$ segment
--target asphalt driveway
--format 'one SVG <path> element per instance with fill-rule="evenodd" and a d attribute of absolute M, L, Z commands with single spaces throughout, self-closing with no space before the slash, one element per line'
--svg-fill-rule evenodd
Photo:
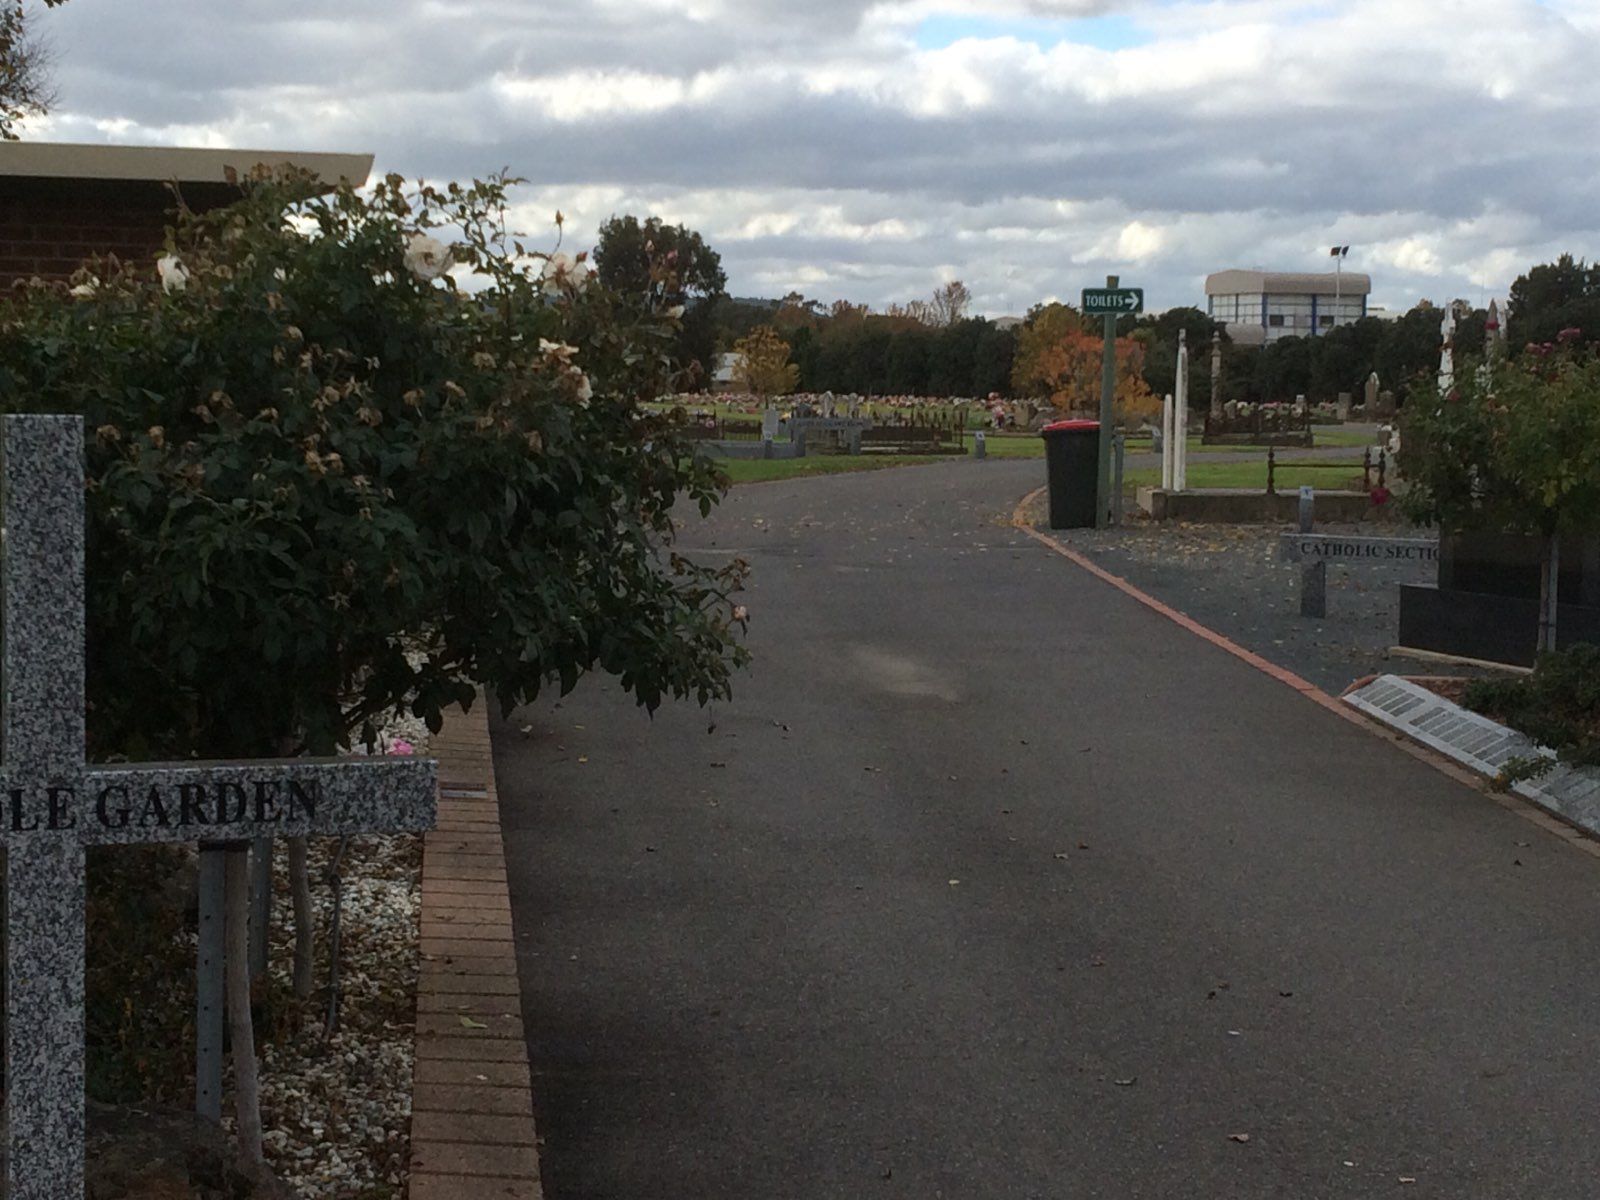
<path fill-rule="evenodd" d="M 1008 527 L 1012 504 L 1040 481 L 1042 463 L 990 460 L 743 487 L 685 545 L 752 559 L 753 668 L 730 705 L 667 708 L 650 720 L 605 679 L 495 725 L 495 748 L 548 1197 L 552 1200 L 774 1200 L 1416 1196 L 1592 1198 L 1600 1174 L 1596 1061 L 1600 1061 L 1600 863 L 1185 632 Z"/>

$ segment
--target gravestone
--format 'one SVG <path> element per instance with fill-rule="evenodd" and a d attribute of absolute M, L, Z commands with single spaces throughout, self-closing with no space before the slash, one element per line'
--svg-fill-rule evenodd
<path fill-rule="evenodd" d="M 339 759 L 91 765 L 85 763 L 85 623 L 83 427 L 78 417 L 7 415 L 0 436 L 4 528 L 0 733 L 0 837 L 5 843 L 7 1200 L 61 1200 L 84 1195 L 84 1052 L 85 847 L 206 841 L 240 846 L 258 838 L 426 830 L 435 822 L 436 766 L 431 760 Z"/>
<path fill-rule="evenodd" d="M 1379 404 L 1380 390 L 1380 384 L 1378 374 L 1374 371 L 1369 376 L 1364 385 L 1364 404 L 1366 413 L 1369 417 L 1376 412 Z"/>
<path fill-rule="evenodd" d="M 1385 390 L 1378 393 L 1375 413 L 1369 412 L 1368 417 L 1384 420 L 1392 419 L 1396 415 L 1397 409 L 1394 392 Z"/>
<path fill-rule="evenodd" d="M 764 408 L 762 416 L 761 435 L 763 439 L 774 439 L 779 431 L 779 415 L 776 409 L 770 405 Z"/>
<path fill-rule="evenodd" d="M 1348 392 L 1341 392 L 1337 394 L 1336 409 L 1336 414 L 1339 421 L 1343 423 L 1349 420 L 1353 404 L 1352 394 Z"/>

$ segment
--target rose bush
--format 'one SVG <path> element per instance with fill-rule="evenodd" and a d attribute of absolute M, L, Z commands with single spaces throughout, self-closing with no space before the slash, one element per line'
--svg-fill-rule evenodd
<path fill-rule="evenodd" d="M 32 284 L 0 311 L 0 395 L 7 410 L 82 413 L 88 426 L 89 720 L 92 755 L 273 754 L 285 742 L 319 753 L 350 743 L 387 711 L 410 710 L 437 729 L 442 711 L 483 687 L 509 707 L 594 669 L 612 673 L 649 708 L 669 697 L 723 697 L 743 656 L 731 602 L 742 567 L 701 568 L 672 552 L 673 511 L 681 502 L 709 512 L 726 481 L 676 433 L 672 418 L 642 408 L 668 382 L 674 322 L 597 285 L 583 256 L 530 254 L 506 228 L 507 179 L 411 190 L 398 178 L 324 194 L 306 177 L 247 179 L 238 204 L 180 221 L 159 264 L 94 261 L 70 288 Z"/>

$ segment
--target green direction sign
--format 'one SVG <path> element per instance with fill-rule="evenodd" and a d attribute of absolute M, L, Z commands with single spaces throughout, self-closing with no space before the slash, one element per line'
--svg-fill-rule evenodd
<path fill-rule="evenodd" d="M 1125 288 L 1103 289 L 1083 289 L 1081 314 L 1085 317 L 1130 315 L 1142 312 L 1144 304 L 1143 290 L 1139 288 Z"/>

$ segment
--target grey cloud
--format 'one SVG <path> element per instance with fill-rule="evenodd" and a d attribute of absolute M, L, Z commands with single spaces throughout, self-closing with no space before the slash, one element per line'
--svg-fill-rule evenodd
<path fill-rule="evenodd" d="M 729 266 L 770 277 L 784 269 L 878 289 L 857 298 L 879 302 L 931 289 L 943 267 L 985 283 L 992 308 L 1025 308 L 1045 288 L 1069 294 L 1106 263 L 1090 254 L 1135 218 L 1166 234 L 1160 251 L 1127 269 L 1142 271 L 1158 304 L 1193 300 L 1198 277 L 1227 263 L 1309 255 L 1336 225 L 1346 241 L 1436 240 L 1448 271 L 1442 281 L 1390 264 L 1365 264 L 1398 294 L 1466 287 L 1460 262 L 1509 244 L 1532 256 L 1551 246 L 1592 252 L 1600 153 L 1592 139 L 1597 41 L 1528 0 L 1482 5 L 1500 24 L 1489 30 L 1441 14 L 1437 40 L 1387 39 L 1379 5 L 1350 4 L 1339 41 L 1310 43 L 1285 24 L 1263 70 L 1227 69 L 1214 81 L 1173 89 L 1163 77 L 1107 103 L 1088 102 L 1056 65 L 1010 69 L 1004 60 L 911 59 L 903 41 L 865 32 L 873 0 L 731 0 L 722 8 L 644 12 L 619 0 L 486 0 L 448 5 L 422 0 L 348 0 L 311 18 L 264 0 L 171 0 L 158 7 L 79 0 L 45 16 L 59 58 L 60 127 L 88 138 L 99 123 L 134 123 L 120 138 L 165 140 L 200 129 L 258 145 L 375 150 L 381 168 L 438 179 L 508 167 L 550 190 L 612 185 L 633 196 L 766 196 L 803 215 L 794 235 L 729 243 Z M 680 80 L 721 69 L 735 80 L 714 102 L 570 121 L 498 93 L 495 79 L 543 79 L 581 70 L 636 71 Z M 930 232 L 906 241 L 859 242 L 820 235 L 804 213 L 849 196 L 868 222 L 898 215 Z M 944 115 L 917 115 L 889 85 L 914 92 L 963 69 L 984 73 L 1000 102 Z M 1077 17 L 1133 6 L 1101 0 L 1021 0 L 1013 11 Z M 988 231 L 1004 226 L 1034 229 L 1055 255 L 1000 262 L 1017 240 Z M 1521 233 L 1497 244 L 1495 229 L 1459 228 L 1488 211 L 1517 216 Z M 1064 232 L 1053 200 L 1089 205 Z M 805 84 L 819 67 L 833 72 L 832 95 Z M 738 229 L 738 212 L 716 210 L 719 227 Z"/>

